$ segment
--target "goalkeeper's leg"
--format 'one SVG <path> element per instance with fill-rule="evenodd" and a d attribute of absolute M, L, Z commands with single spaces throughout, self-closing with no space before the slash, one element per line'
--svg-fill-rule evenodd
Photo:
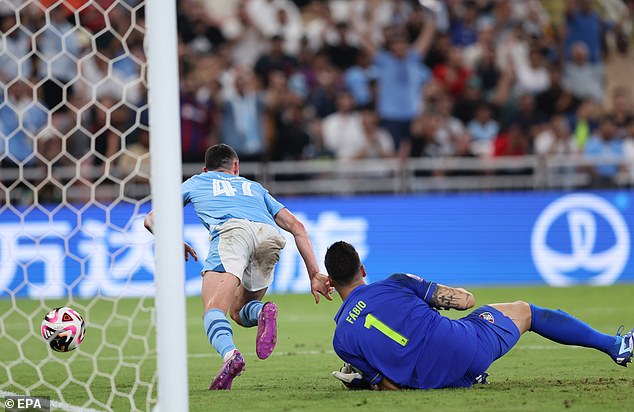
<path fill-rule="evenodd" d="M 245 363 L 241 355 L 237 350 L 233 340 L 232 327 L 225 316 L 234 298 L 236 289 L 240 286 L 240 280 L 232 274 L 210 271 L 206 271 L 203 275 L 202 297 L 205 311 L 203 316 L 205 331 L 211 344 L 222 357 L 224 362 L 221 369 L 211 384 L 209 389 L 230 389 L 233 379 L 239 375 L 244 369 Z"/>
<path fill-rule="evenodd" d="M 506 303 L 490 305 L 510 317 L 521 332 L 532 331 L 550 340 L 567 345 L 575 345 L 597 349 L 609 355 L 617 364 L 624 366 L 631 361 L 632 351 L 634 347 L 634 340 L 631 332 L 623 336 L 603 334 L 579 319 L 563 311 L 544 308 L 524 302 L 519 301 L 512 303 Z"/>

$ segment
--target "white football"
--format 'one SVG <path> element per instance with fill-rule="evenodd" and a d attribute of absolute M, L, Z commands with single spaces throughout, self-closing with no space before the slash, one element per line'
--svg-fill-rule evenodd
<path fill-rule="evenodd" d="M 41 325 L 41 335 L 46 342 L 54 351 L 61 352 L 67 352 L 76 349 L 82 342 L 85 336 L 86 331 L 84 319 L 78 312 L 71 308 L 67 307 L 61 307 L 53 309 L 45 315 Z"/>

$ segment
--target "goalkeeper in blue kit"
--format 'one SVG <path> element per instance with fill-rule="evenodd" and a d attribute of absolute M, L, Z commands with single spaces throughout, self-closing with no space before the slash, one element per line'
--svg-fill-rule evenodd
<path fill-rule="evenodd" d="M 525 332 L 531 331 L 558 343 L 593 348 L 608 354 L 618 365 L 625 366 L 631 361 L 634 344 L 633 330 L 622 336 L 600 333 L 585 323 L 563 311 L 544 308 L 521 301 L 488 305 L 478 308 L 463 318 L 452 320 L 440 314 L 437 309 L 467 310 L 475 305 L 474 296 L 465 289 L 449 287 L 409 274 L 395 274 L 383 280 L 367 285 L 365 281 L 366 272 L 354 247 L 346 242 L 336 242 L 327 249 L 325 264 L 332 284 L 343 300 L 342 305 L 335 317 L 336 327 L 333 340 L 334 350 L 345 363 L 343 369 L 332 373 L 348 387 L 375 389 L 422 389 L 468 387 L 475 383 L 486 381 L 486 371 L 493 362 L 508 352 Z"/>

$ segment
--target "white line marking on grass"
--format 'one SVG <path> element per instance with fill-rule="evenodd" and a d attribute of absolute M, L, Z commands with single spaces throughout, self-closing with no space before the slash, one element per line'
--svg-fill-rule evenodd
<path fill-rule="evenodd" d="M 562 345 L 522 345 L 516 346 L 519 348 L 517 349 L 538 350 L 560 350 L 567 349 L 565 350 L 572 349 L 584 349 L 583 347 L 571 345 L 566 345 L 560 344 Z"/>
<path fill-rule="evenodd" d="M 60 409 L 69 412 L 101 412 L 91 408 L 81 407 L 73 405 L 63 402 L 56 401 L 51 399 L 49 402 L 50 409 Z M 13 397 L 18 396 L 32 396 L 30 395 L 23 395 L 11 392 L 5 391 L 0 390 L 0 396 L 4 397 L 11 396 Z M 47 401 L 43 400 L 42 404 Z"/>
<path fill-rule="evenodd" d="M 327 355 L 331 355 L 335 353 L 333 350 L 305 350 L 302 351 L 273 352 L 272 356 L 292 356 L 299 355 L 297 356 Z M 156 358 L 156 353 L 145 355 L 130 355 L 121 357 L 115 356 L 108 356 L 96 357 L 96 361 L 112 361 L 116 360 L 129 361 L 135 361 Z M 207 357 L 212 358 L 218 356 L 211 351 L 207 353 L 192 353 L 188 354 L 188 358 L 205 358 Z M 87 361 L 92 362 L 95 354 L 86 354 L 86 356 L 78 356 L 70 362 L 78 362 Z M 256 356 L 256 352 L 250 352 L 248 353 L 243 353 L 243 355 Z M 40 362 L 45 359 L 36 360 L 30 359 L 34 362 Z"/>

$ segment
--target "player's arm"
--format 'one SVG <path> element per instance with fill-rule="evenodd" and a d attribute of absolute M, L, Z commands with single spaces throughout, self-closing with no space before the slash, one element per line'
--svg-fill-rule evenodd
<path fill-rule="evenodd" d="M 306 266 L 310 280 L 312 294 L 314 295 L 316 303 L 319 303 L 319 294 L 322 294 L 327 300 L 332 300 L 331 294 L 332 290 L 328 277 L 320 273 L 318 264 L 313 250 L 311 241 L 305 228 L 301 221 L 286 208 L 282 208 L 275 216 L 275 222 L 279 227 L 293 235 L 297 247 Z"/>
<path fill-rule="evenodd" d="M 475 305 L 475 302 L 473 294 L 462 288 L 454 288 L 439 284 L 437 284 L 429 300 L 430 305 L 437 308 L 464 310 L 471 308 Z"/>
<path fill-rule="evenodd" d="M 427 54 L 435 34 L 436 30 L 436 26 L 435 17 L 427 15 L 427 12 L 424 12 L 423 22 L 424 24 L 423 28 L 416 39 L 414 44 L 414 48 L 417 52 L 423 56 Z"/>
<path fill-rule="evenodd" d="M 195 261 L 198 261 L 198 257 L 196 252 L 188 243 L 184 242 L 184 256 L 186 261 L 188 261 L 191 254 Z M 151 233 L 153 233 L 153 221 L 154 223 L 153 215 L 153 211 L 150 211 L 144 219 L 144 227 Z"/>

